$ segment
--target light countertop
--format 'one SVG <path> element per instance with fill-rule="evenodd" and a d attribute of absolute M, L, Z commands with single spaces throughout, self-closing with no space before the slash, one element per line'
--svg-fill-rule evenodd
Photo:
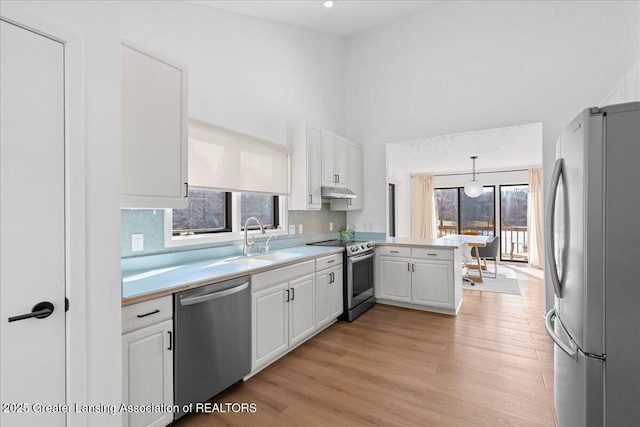
<path fill-rule="evenodd" d="M 387 237 L 385 240 L 380 240 L 376 241 L 376 245 L 381 246 L 400 246 L 423 247 L 431 248 L 452 249 L 456 249 L 466 242 L 465 240 L 454 237 L 443 237 L 436 239 L 424 239 L 402 238 Z"/>
<path fill-rule="evenodd" d="M 339 247 L 315 246 L 301 245 L 272 251 L 269 253 L 285 252 L 299 254 L 285 260 L 272 262 L 267 265 L 244 265 L 227 262 L 228 257 L 179 263 L 155 268 L 130 269 L 122 271 L 122 304 L 126 305 L 171 294 L 175 292 L 208 284 L 219 282 L 241 276 L 254 274 L 308 260 L 343 252 L 345 248 Z"/>

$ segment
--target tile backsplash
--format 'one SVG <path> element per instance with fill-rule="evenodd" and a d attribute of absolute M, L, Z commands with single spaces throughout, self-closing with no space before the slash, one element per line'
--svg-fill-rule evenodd
<path fill-rule="evenodd" d="M 242 245 L 242 240 L 167 248 L 164 245 L 164 209 L 121 209 L 121 257 L 125 258 L 209 248 L 226 248 L 230 246 Z M 292 239 L 306 239 L 315 236 L 322 236 L 337 232 L 346 228 L 346 212 L 331 211 L 327 202 L 320 211 L 288 211 L 288 225 L 296 225 L 296 234 L 288 236 L 279 236 L 277 242 L 273 239 L 274 247 L 286 245 L 286 241 Z M 144 250 L 132 252 L 132 234 L 143 234 Z M 298 227 L 302 223 L 304 234 L 298 234 Z M 333 222 L 333 231 L 329 230 L 329 222 Z"/>

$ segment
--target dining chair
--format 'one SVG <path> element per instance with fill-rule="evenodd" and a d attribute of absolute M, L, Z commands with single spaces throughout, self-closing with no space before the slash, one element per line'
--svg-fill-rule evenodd
<path fill-rule="evenodd" d="M 500 247 L 500 242 L 498 237 L 494 236 L 492 240 L 489 240 L 485 246 L 478 248 L 478 255 L 483 264 L 485 268 L 489 272 L 487 265 L 487 260 L 492 260 L 494 265 L 493 275 L 488 277 L 497 278 L 497 259 L 499 255 Z"/>

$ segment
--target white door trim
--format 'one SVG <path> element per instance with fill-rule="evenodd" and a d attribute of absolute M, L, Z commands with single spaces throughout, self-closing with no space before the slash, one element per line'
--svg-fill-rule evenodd
<path fill-rule="evenodd" d="M 85 99 L 84 86 L 84 38 L 79 35 L 50 22 L 29 14 L 3 7 L 1 19 L 64 44 L 65 84 L 65 234 L 66 295 L 70 302 L 70 308 L 66 317 L 66 394 L 67 404 L 86 404 L 87 392 L 86 376 L 87 371 L 86 300 L 86 236 L 85 163 L 85 138 L 84 107 Z M 70 412 L 67 416 L 67 426 L 86 425 L 86 414 L 81 412 Z"/>

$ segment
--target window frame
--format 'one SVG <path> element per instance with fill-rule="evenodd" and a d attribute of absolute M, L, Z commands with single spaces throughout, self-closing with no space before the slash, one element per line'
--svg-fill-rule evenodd
<path fill-rule="evenodd" d="M 274 219 L 274 224 L 264 227 L 265 230 L 275 230 L 279 228 L 280 222 L 280 202 L 279 198 L 283 196 L 275 195 L 270 195 L 273 199 L 273 210 L 272 214 Z M 241 220 L 241 208 L 242 210 L 241 201 L 241 195 L 244 193 L 239 193 L 239 197 L 240 203 L 238 207 L 240 219 L 240 231 L 244 233 L 244 224 Z M 254 230 L 259 230 L 259 225 L 249 225 L 249 231 Z M 261 194 L 259 193 L 249 193 L 245 192 L 244 194 Z"/>
<path fill-rule="evenodd" d="M 231 195 L 231 204 L 226 207 L 231 209 L 230 215 L 232 226 L 232 231 L 204 233 L 188 235 L 173 235 L 172 218 L 172 209 L 164 209 L 164 245 L 166 248 L 173 247 L 190 246 L 216 243 L 235 242 L 239 243 L 244 240 L 244 231 L 241 227 L 240 221 L 241 215 L 241 192 L 229 192 Z M 266 229 L 269 235 L 273 234 L 277 236 L 288 235 L 288 219 L 287 210 L 288 197 L 285 195 L 277 195 L 278 199 L 277 207 L 278 219 L 278 227 Z M 250 227 L 246 234 L 260 236 L 259 227 Z"/>
<path fill-rule="evenodd" d="M 232 232 L 233 228 L 232 201 L 232 192 L 227 191 L 213 190 L 196 188 L 193 190 L 199 190 L 216 191 L 224 193 L 225 203 L 225 227 L 218 229 L 205 229 L 191 230 L 177 231 L 173 230 L 173 212 L 171 212 L 171 228 L 172 236 L 183 236 L 200 235 L 218 233 L 225 233 Z"/>
<path fill-rule="evenodd" d="M 456 234 L 461 234 L 461 195 L 464 191 L 464 187 L 456 186 L 452 186 L 448 187 L 438 187 L 433 190 L 457 190 L 456 196 L 457 204 L 457 215 Z M 485 188 L 489 188 L 493 189 L 493 201 L 492 205 L 494 210 L 493 214 L 493 235 L 496 236 L 497 235 L 496 222 L 496 185 L 483 185 L 483 192 Z"/>
<path fill-rule="evenodd" d="M 525 259 L 521 260 L 507 259 L 503 258 L 503 253 L 506 254 L 506 248 L 503 247 L 502 237 L 504 216 L 503 217 L 502 190 L 503 187 L 521 187 L 525 186 L 528 187 L 528 191 L 530 191 L 529 183 L 524 183 L 520 184 L 499 184 L 499 198 L 500 220 L 500 261 L 507 262 L 521 263 L 525 264 L 529 262 L 528 254 Z M 529 219 L 527 216 L 527 234 L 528 232 L 528 223 Z M 530 202 L 527 200 L 527 204 Z"/>

